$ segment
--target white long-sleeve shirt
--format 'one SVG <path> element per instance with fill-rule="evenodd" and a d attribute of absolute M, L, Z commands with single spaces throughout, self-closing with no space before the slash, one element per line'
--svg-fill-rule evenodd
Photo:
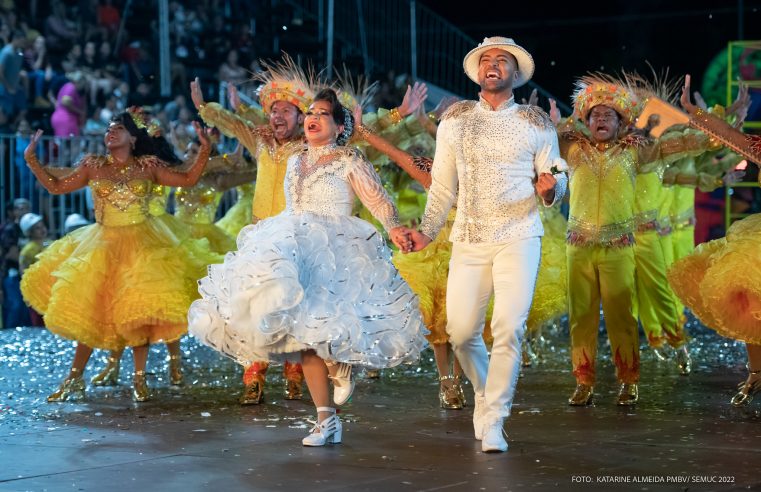
<path fill-rule="evenodd" d="M 567 186 L 567 163 L 560 157 L 557 134 L 548 116 L 538 107 L 516 104 L 512 98 L 494 110 L 483 100 L 458 102 L 446 112 L 438 128 L 435 155 L 432 170 L 432 182 L 420 230 L 431 238 L 435 238 L 442 227 L 452 206 L 457 202 L 457 215 L 450 237 L 451 242 L 494 244 L 543 235 L 543 229 L 539 214 L 534 184 L 538 174 L 562 171 L 554 176 L 557 181 L 553 203 L 544 203 L 549 206 L 562 199 Z"/>

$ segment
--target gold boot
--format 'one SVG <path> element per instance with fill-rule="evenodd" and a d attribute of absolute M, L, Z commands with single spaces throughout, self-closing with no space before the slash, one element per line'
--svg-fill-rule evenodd
<path fill-rule="evenodd" d="M 264 388 L 266 372 L 270 364 L 261 362 L 257 362 L 248 367 L 244 373 L 243 380 L 245 385 L 243 394 L 239 398 L 239 404 L 244 405 L 256 405 L 264 402 Z"/>
<path fill-rule="evenodd" d="M 148 387 L 146 382 L 145 371 L 135 371 L 133 378 L 132 399 L 136 402 L 144 402 L 150 400 L 150 395 Z"/>
<path fill-rule="evenodd" d="M 593 400 L 594 393 L 593 392 L 593 385 L 590 385 L 582 383 L 578 383 L 572 395 L 568 400 L 568 404 L 572 406 L 586 406 L 591 404 Z"/>
<path fill-rule="evenodd" d="M 521 360 L 521 364 L 523 368 L 531 367 L 537 358 L 532 346 L 530 342 L 525 338 L 522 344 Z"/>
<path fill-rule="evenodd" d="M 754 395 L 760 391 L 761 391 L 761 377 L 759 377 L 761 370 L 749 371 L 749 375 L 747 379 L 739 384 L 739 391 L 731 400 L 731 404 L 736 407 L 739 407 L 747 405 L 752 401 Z"/>
<path fill-rule="evenodd" d="M 176 355 L 170 355 L 169 360 L 169 380 L 171 386 L 182 386 L 184 383 L 181 365 L 182 360 L 181 357 L 181 353 Z"/>
<path fill-rule="evenodd" d="M 120 359 L 112 355 L 107 358 L 107 364 L 101 372 L 100 372 L 91 379 L 91 384 L 95 386 L 114 386 L 118 385 L 118 381 L 120 370 Z"/>
<path fill-rule="evenodd" d="M 628 406 L 635 405 L 638 401 L 638 387 L 637 383 L 621 383 L 620 386 L 619 392 L 617 397 L 616 404 L 620 406 Z"/>
<path fill-rule="evenodd" d="M 462 383 L 462 374 L 458 374 L 454 376 L 454 382 L 453 387 L 457 393 L 459 399 L 463 408 L 467 406 L 467 402 L 463 388 Z"/>
<path fill-rule="evenodd" d="M 439 377 L 440 384 L 439 395 L 440 406 L 444 409 L 462 409 L 463 407 L 456 389 L 454 386 L 454 377 L 450 375 Z M 445 380 L 453 382 L 449 385 L 444 384 Z"/>
<path fill-rule="evenodd" d="M 692 361 L 688 350 L 686 345 L 676 350 L 676 357 L 675 357 L 680 375 L 686 376 L 691 373 L 692 365 Z"/>
<path fill-rule="evenodd" d="M 285 399 L 290 400 L 298 400 L 302 399 L 302 388 L 304 377 L 302 367 L 300 363 L 291 363 L 286 360 L 284 367 L 284 375 L 286 379 Z"/>
<path fill-rule="evenodd" d="M 380 379 L 381 373 L 381 371 L 377 369 L 366 369 L 364 374 L 366 379 Z"/>
<path fill-rule="evenodd" d="M 81 371 L 74 368 L 72 368 L 68 377 L 64 380 L 56 391 L 47 397 L 47 402 L 60 402 L 77 400 L 85 398 L 85 383 Z"/>

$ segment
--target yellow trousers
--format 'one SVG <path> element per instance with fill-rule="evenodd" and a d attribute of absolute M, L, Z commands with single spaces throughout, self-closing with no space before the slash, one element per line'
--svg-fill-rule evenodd
<path fill-rule="evenodd" d="M 687 256 L 693 252 L 695 248 L 695 225 L 687 225 L 689 226 L 675 227 L 672 233 L 672 241 L 674 261 L 677 261 Z"/>
<path fill-rule="evenodd" d="M 637 305 L 637 312 L 650 346 L 659 348 L 665 343 L 677 348 L 687 343 L 683 327 L 684 322 L 683 309 L 670 287 L 667 277 L 667 269 L 673 262 L 673 247 L 671 235 L 660 235 L 655 230 L 635 233 L 636 244 L 634 248 L 636 265 Z"/>
<path fill-rule="evenodd" d="M 600 305 L 602 305 L 612 355 L 619 381 L 627 383 L 637 383 L 639 378 L 639 345 L 637 320 L 633 313 L 636 289 L 634 252 L 632 247 L 613 248 L 598 246 L 583 246 L 567 245 L 569 312 L 573 373 L 579 383 L 594 385 L 598 338 Z"/>

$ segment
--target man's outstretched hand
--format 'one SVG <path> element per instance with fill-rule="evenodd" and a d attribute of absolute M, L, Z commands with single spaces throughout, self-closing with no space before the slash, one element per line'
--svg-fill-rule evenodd
<path fill-rule="evenodd" d="M 389 235 L 392 241 L 403 253 L 407 253 L 419 251 L 423 249 L 431 242 L 431 238 L 416 230 L 401 226 L 390 230 Z"/>

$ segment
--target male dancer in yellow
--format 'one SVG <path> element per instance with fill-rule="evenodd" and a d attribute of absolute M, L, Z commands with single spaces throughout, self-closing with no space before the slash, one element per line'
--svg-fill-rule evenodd
<path fill-rule="evenodd" d="M 569 401 L 569 405 L 586 405 L 592 402 L 595 377 L 599 307 L 602 303 L 613 358 L 620 386 L 617 401 L 617 405 L 634 405 L 638 400 L 639 360 L 638 326 L 635 311 L 636 280 L 635 273 L 634 234 L 637 229 L 635 182 L 637 174 L 657 171 L 663 161 L 705 148 L 709 140 L 703 135 L 694 139 L 672 139 L 667 146 L 627 131 L 638 110 L 637 96 L 628 85 L 603 75 L 582 77 L 578 82 L 574 97 L 574 113 L 586 127 L 585 131 L 571 130 L 560 132 L 561 155 L 565 157 L 570 169 L 570 213 L 567 238 L 568 250 L 569 317 L 572 349 L 573 372 L 578 384 Z"/>
<path fill-rule="evenodd" d="M 287 159 L 304 145 L 302 130 L 304 114 L 314 95 L 313 80 L 286 55 L 280 63 L 266 64 L 266 70 L 256 76 L 263 84 L 258 96 L 264 113 L 268 118 L 268 125 L 258 125 L 223 108 L 217 103 L 205 103 L 198 79 L 191 83 L 191 93 L 192 99 L 202 118 L 209 126 L 216 127 L 226 136 L 237 139 L 257 160 L 257 176 L 253 202 L 253 222 L 276 215 L 285 209 L 284 182 Z M 263 401 L 265 377 L 269 364 L 263 361 L 251 364 L 244 372 L 245 389 L 239 400 L 242 405 L 258 404 Z M 285 394 L 286 399 L 300 399 L 302 395 L 303 371 L 299 360 L 286 361 L 284 371 L 287 382 Z"/>

